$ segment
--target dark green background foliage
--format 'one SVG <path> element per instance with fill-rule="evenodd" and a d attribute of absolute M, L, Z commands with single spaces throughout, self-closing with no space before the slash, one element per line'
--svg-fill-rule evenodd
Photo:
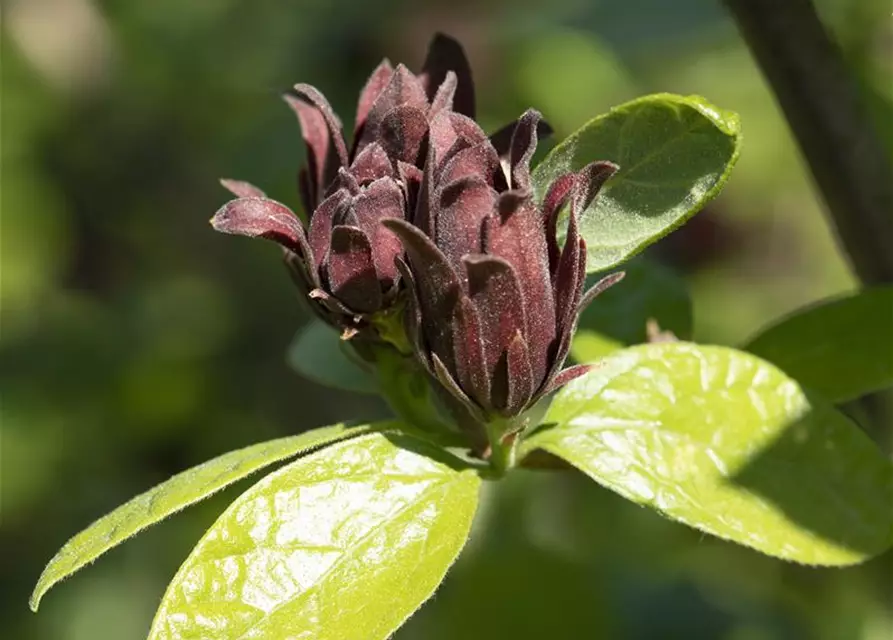
<path fill-rule="evenodd" d="M 13 0 L 2 4 L 2 325 L 0 369 L 2 388 L 2 637 L 91 640 L 143 638 L 165 585 L 204 530 L 247 483 L 232 488 L 131 541 L 49 595 L 37 617 L 29 613 L 26 598 L 44 564 L 67 538 L 119 504 L 176 472 L 232 449 L 344 419 L 381 417 L 385 408 L 372 396 L 339 393 L 300 379 L 285 365 L 286 346 L 307 317 L 272 246 L 215 235 L 206 220 L 228 196 L 215 182 L 220 175 L 249 179 L 277 198 L 296 206 L 295 173 L 304 156 L 296 121 L 277 95 L 299 80 L 321 88 L 349 123 L 357 90 L 382 55 L 417 68 L 434 30 L 450 32 L 464 42 L 475 70 L 482 123 L 492 130 L 530 106 L 540 109 L 562 139 L 591 117 L 643 93 L 698 93 L 740 114 L 746 141 L 735 172 L 725 191 L 688 225 L 648 250 L 648 258 L 676 271 L 692 289 L 695 340 L 738 345 L 776 316 L 819 298 L 854 290 L 855 283 L 833 243 L 816 196 L 770 94 L 720 5 L 707 0 L 603 2 L 572 0 L 509 2 L 353 2 Z M 517 472 L 500 484 L 487 483 L 470 543 L 434 599 L 397 634 L 397 638 L 719 638 L 733 640 L 782 638 L 881 639 L 890 631 L 891 552 L 857 568 L 816 570 L 784 563 L 686 529 L 602 489 L 580 475 Z M 887 3 L 836 0 L 820 7 L 867 90 L 890 101 Z M 891 447 L 890 402 L 883 397 L 846 408 L 889 454 Z M 614 331 L 623 340 L 641 339 L 641 317 Z"/>

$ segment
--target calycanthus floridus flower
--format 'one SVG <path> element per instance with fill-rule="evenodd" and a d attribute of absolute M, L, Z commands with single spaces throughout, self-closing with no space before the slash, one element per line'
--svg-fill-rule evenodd
<path fill-rule="evenodd" d="M 416 76 L 401 64 L 394 68 L 386 59 L 376 68 L 359 96 L 352 147 L 348 149 L 339 120 L 323 95 L 311 86 L 299 83 L 285 99 L 298 117 L 307 150 L 307 165 L 299 173 L 299 193 L 310 223 L 307 229 L 288 207 L 267 197 L 260 189 L 242 181 L 222 180 L 222 184 L 238 197 L 221 208 L 211 220 L 217 231 L 273 240 L 284 248 L 286 261 L 301 291 L 315 302 L 311 307 L 327 322 L 341 329 L 346 339 L 368 325 L 369 317 L 390 307 L 398 296 L 400 275 L 394 261 L 404 251 L 397 237 L 379 222 L 387 218 L 408 219 L 420 183 L 431 122 L 436 119 L 441 130 L 453 123 L 457 129 L 473 127 L 474 93 L 470 68 L 459 43 L 439 34 L 431 44 L 422 72 Z"/>
<path fill-rule="evenodd" d="M 584 294 L 586 245 L 578 230 L 577 216 L 591 204 L 601 186 L 619 167 L 609 162 L 597 162 L 554 180 L 539 207 L 533 198 L 529 164 L 537 143 L 538 112 L 528 111 L 516 124 L 506 153 L 502 153 L 480 132 L 453 141 L 441 160 L 436 155 L 443 145 L 431 144 L 413 225 L 402 219 L 388 219 L 383 223 L 402 240 L 409 262 L 398 259 L 410 296 L 407 314 L 408 333 L 416 354 L 432 376 L 481 424 L 518 416 L 545 395 L 589 369 L 584 365 L 562 369 L 580 311 L 600 292 L 620 279 L 623 273 L 610 275 Z M 560 249 L 556 234 L 559 214 L 569 202 L 570 211 L 566 241 Z"/>

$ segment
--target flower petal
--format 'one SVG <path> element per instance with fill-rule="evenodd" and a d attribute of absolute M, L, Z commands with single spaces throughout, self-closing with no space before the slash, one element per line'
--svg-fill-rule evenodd
<path fill-rule="evenodd" d="M 392 65 L 388 59 L 384 59 L 372 73 L 360 94 L 355 123 L 354 139 L 357 140 L 361 134 L 367 118 L 368 114 L 377 98 L 387 86 L 394 72 Z"/>
<path fill-rule="evenodd" d="M 429 119 L 441 112 L 445 110 L 447 111 L 452 110 L 457 86 L 457 79 L 456 74 L 452 71 L 448 71 L 445 77 L 438 87 L 436 92 L 431 99 L 431 103 L 427 114 Z"/>
<path fill-rule="evenodd" d="M 396 161 L 402 161 L 413 164 L 418 163 L 420 150 L 428 130 L 428 120 L 424 110 L 410 105 L 400 105 L 387 113 L 380 122 L 378 138 L 390 157 Z"/>
<path fill-rule="evenodd" d="M 544 227 L 540 213 L 534 206 L 530 198 L 516 192 L 507 192 L 500 195 L 495 212 L 486 219 L 484 225 L 484 253 L 504 258 L 514 267 L 526 302 L 528 328 L 525 336 L 530 352 L 534 379 L 543 379 L 549 366 L 549 347 L 556 336 L 555 301 L 550 275 Z"/>
<path fill-rule="evenodd" d="M 620 282 L 625 276 L 625 272 L 620 271 L 610 274 L 600 279 L 599 281 L 583 294 L 579 303 L 577 312 L 581 314 L 595 298 L 610 287 Z"/>
<path fill-rule="evenodd" d="M 226 179 L 220 179 L 220 184 L 234 195 L 241 198 L 250 197 L 266 197 L 266 194 L 259 188 L 247 182 L 238 180 Z"/>
<path fill-rule="evenodd" d="M 329 250 L 332 231 L 336 216 L 340 217 L 341 212 L 349 206 L 349 196 L 346 190 L 340 189 L 326 198 L 312 213 L 308 235 L 309 244 L 313 252 L 316 267 L 321 268 L 324 263 Z"/>
<path fill-rule="evenodd" d="M 491 144 L 486 140 L 471 146 L 467 147 L 458 151 L 444 162 L 443 166 L 438 176 L 438 181 L 443 184 L 447 184 L 464 177 L 475 176 L 481 177 L 498 191 L 503 191 L 506 187 L 498 157 Z"/>
<path fill-rule="evenodd" d="M 464 254 L 483 253 L 482 238 L 484 220 L 488 217 L 493 209 L 496 196 L 495 192 L 480 176 L 466 176 L 447 185 L 435 193 L 436 207 L 433 214 L 433 225 L 435 242 L 453 267 L 458 269 Z"/>
<path fill-rule="evenodd" d="M 431 363 L 424 348 L 422 332 L 422 319 L 419 298 L 419 293 L 415 279 L 409 266 L 403 258 L 398 256 L 395 260 L 396 265 L 407 292 L 407 304 L 404 316 L 404 325 L 409 342 L 416 357 L 432 375 Z"/>
<path fill-rule="evenodd" d="M 543 396 L 550 394 L 571 381 L 587 373 L 593 369 L 593 364 L 579 364 L 567 368 L 561 371 L 542 389 L 538 395 Z"/>
<path fill-rule="evenodd" d="M 332 231 L 330 251 L 326 263 L 326 271 L 329 287 L 334 295 L 350 309 L 359 313 L 370 313 L 380 309 L 382 301 L 382 293 L 374 265 L 371 245 L 369 239 L 360 228 L 338 225 Z"/>
<path fill-rule="evenodd" d="M 528 346 L 519 331 L 510 343 L 505 355 L 507 379 L 507 392 L 504 405 L 502 409 L 506 415 L 510 416 L 519 414 L 527 405 L 535 388 L 540 382 L 534 380 L 531 365 Z"/>
<path fill-rule="evenodd" d="M 372 242 L 374 264 L 379 279 L 382 283 L 382 287 L 386 288 L 397 279 L 399 274 L 394 259 L 403 253 L 402 243 L 394 233 L 382 225 L 381 221 L 387 218 L 403 218 L 405 214 L 403 195 L 397 183 L 392 178 L 382 178 L 372 183 L 352 200 L 352 208 L 356 217 L 356 223 Z"/>
<path fill-rule="evenodd" d="M 398 106 L 407 105 L 426 110 L 428 106 L 427 97 L 419 79 L 402 64 L 398 64 L 391 76 L 387 85 L 380 93 L 369 110 L 356 149 L 361 150 L 365 146 L 379 137 L 379 127 L 386 114 Z"/>
<path fill-rule="evenodd" d="M 218 210 L 211 220 L 212 227 L 216 230 L 224 233 L 269 239 L 274 241 L 286 248 L 304 254 L 302 245 L 306 243 L 304 232 L 299 220 L 288 207 L 271 199 L 259 197 L 246 197 L 230 201 Z"/>
<path fill-rule="evenodd" d="M 609 161 L 597 161 L 587 165 L 577 172 L 577 178 L 574 193 L 574 203 L 578 216 L 582 214 L 590 205 L 606 181 L 619 170 L 619 166 Z"/>
<path fill-rule="evenodd" d="M 512 189 L 530 190 L 531 186 L 530 177 L 530 164 L 537 145 L 537 124 L 541 121 L 542 117 L 538 111 L 530 109 L 520 117 L 513 132 L 509 154 L 509 165 L 510 185 Z"/>
<path fill-rule="evenodd" d="M 560 253 L 557 236 L 557 223 L 560 212 L 567 202 L 575 186 L 577 177 L 575 173 L 567 173 L 555 179 L 550 186 L 543 201 L 543 216 L 546 227 L 546 236 L 547 240 L 550 266 L 550 271 L 554 279 L 558 264 Z"/>
<path fill-rule="evenodd" d="M 463 49 L 459 42 L 452 38 L 441 33 L 437 33 L 431 41 L 426 59 L 420 76 L 430 99 L 434 96 L 438 88 L 444 81 L 449 71 L 455 72 L 458 81 L 454 103 L 454 111 L 475 118 L 475 96 L 471 68 Z"/>
<path fill-rule="evenodd" d="M 512 138 L 520 119 L 516 119 L 501 128 L 489 136 L 490 140 L 501 159 L 504 159 L 507 166 L 511 145 Z M 554 133 L 553 129 L 545 120 L 541 120 L 537 123 L 536 132 L 538 140 L 542 140 Z"/>
<path fill-rule="evenodd" d="M 459 277 L 444 255 L 427 236 L 416 227 L 403 219 L 388 219 L 381 222 L 401 239 L 417 282 L 423 323 L 423 333 L 430 349 L 439 354 L 442 359 L 452 370 L 454 363 L 452 332 L 446 319 L 452 318 L 461 292 L 461 287 Z"/>
<path fill-rule="evenodd" d="M 383 177 L 394 175 L 393 167 L 385 150 L 377 143 L 371 143 L 365 147 L 355 158 L 350 168 L 349 172 L 361 186 Z"/>
<path fill-rule="evenodd" d="M 468 396 L 484 407 L 490 403 L 490 377 L 485 361 L 482 337 L 481 319 L 475 306 L 468 297 L 462 295 L 458 299 L 450 325 L 452 330 L 453 350 L 455 357 L 455 365 L 456 379 Z"/>
<path fill-rule="evenodd" d="M 502 258 L 478 254 L 479 255 L 467 255 L 462 258 L 467 275 L 468 287 L 468 295 L 477 309 L 482 321 L 482 337 L 487 370 L 492 376 L 498 363 L 516 334 L 526 335 L 527 329 L 526 304 L 517 275 L 511 264 Z"/>

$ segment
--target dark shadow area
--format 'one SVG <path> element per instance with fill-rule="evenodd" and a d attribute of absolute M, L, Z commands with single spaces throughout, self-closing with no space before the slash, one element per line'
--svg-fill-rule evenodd
<path fill-rule="evenodd" d="M 867 436 L 845 416 L 816 398 L 811 398 L 812 411 L 786 426 L 779 437 L 759 452 L 730 478 L 730 483 L 756 494 L 781 509 L 791 521 L 828 541 L 869 557 L 884 551 L 889 545 L 893 522 L 893 467 Z"/>

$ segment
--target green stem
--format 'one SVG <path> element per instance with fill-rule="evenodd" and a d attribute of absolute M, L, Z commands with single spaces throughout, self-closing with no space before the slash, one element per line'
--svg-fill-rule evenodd
<path fill-rule="evenodd" d="M 489 460 L 491 468 L 497 477 L 500 477 L 516 465 L 517 447 L 519 440 L 517 436 L 517 430 L 513 428 L 511 421 L 497 420 L 487 424 L 487 432 L 490 448 Z"/>

